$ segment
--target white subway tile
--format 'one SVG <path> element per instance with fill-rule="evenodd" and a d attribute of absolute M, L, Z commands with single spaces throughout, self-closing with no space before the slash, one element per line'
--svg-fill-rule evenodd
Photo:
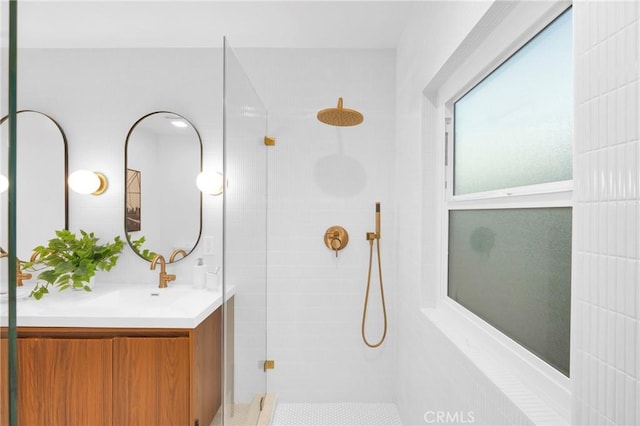
<path fill-rule="evenodd" d="M 605 204 L 606 216 L 606 223 L 605 227 L 606 237 L 606 254 L 610 256 L 615 256 L 616 252 L 616 239 L 615 241 L 617 226 L 617 203 L 612 201 Z M 609 302 L 611 302 L 613 298 L 609 298 Z"/>
<path fill-rule="evenodd" d="M 606 388 L 606 407 L 604 413 L 608 419 L 614 418 L 615 412 L 616 387 L 616 373 L 615 369 L 610 366 L 606 366 L 606 383 L 605 381 Z"/>
<path fill-rule="evenodd" d="M 599 255 L 606 254 L 607 248 L 607 237 L 606 233 L 607 225 L 607 212 L 606 203 L 602 202 L 596 202 L 594 206 L 596 213 L 597 239 L 595 242 L 595 246 L 591 249 Z M 599 292 L 598 297 L 598 303 L 600 304 L 604 303 L 604 292 Z M 601 274 L 598 279 L 602 282 L 607 277 L 604 275 L 605 268 L 601 266 Z M 597 260 L 601 261 L 602 257 Z"/>
<path fill-rule="evenodd" d="M 590 352 L 591 347 L 591 343 L 593 339 L 592 327 L 592 317 L 590 314 L 591 310 L 589 305 L 584 302 L 582 311 L 583 313 L 582 322 L 577 325 L 578 332 L 582 334 L 583 350 L 583 365 L 586 358 L 585 352 Z"/>
<path fill-rule="evenodd" d="M 602 308 L 598 308 L 598 318 L 597 343 L 598 351 L 595 353 L 599 360 L 603 362 L 607 360 L 607 344 L 608 340 L 607 336 L 608 326 L 608 311 Z M 603 378 L 599 376 L 599 380 L 601 380 L 601 384 L 603 384 Z M 604 372 L 601 371 L 600 373 L 604 376 Z"/>
<path fill-rule="evenodd" d="M 627 336 L 625 331 L 626 321 L 624 315 L 616 314 L 615 318 L 615 322 L 616 328 L 614 333 L 616 337 L 616 357 L 611 363 L 624 372 L 624 365 L 626 357 L 626 348 L 627 344 L 625 340 Z"/>
<path fill-rule="evenodd" d="M 640 112 L 638 108 L 639 96 L 639 84 L 636 77 L 636 81 L 631 83 L 627 87 L 627 107 L 626 111 L 627 121 L 627 132 L 626 132 L 628 140 L 633 141 L 638 141 L 638 124 L 640 121 L 639 116 Z"/>
<path fill-rule="evenodd" d="M 615 261 L 616 277 L 616 302 L 613 308 L 615 312 L 622 313 L 626 312 L 627 279 L 627 260 L 621 257 L 616 257 Z M 624 212 L 624 208 L 619 210 Z"/>
<path fill-rule="evenodd" d="M 590 254 L 590 262 L 591 270 L 588 278 L 590 282 L 590 293 L 588 301 L 593 306 L 597 306 L 598 302 L 598 297 L 600 286 L 600 281 L 599 277 L 600 265 L 598 261 L 599 256 L 595 254 Z M 597 323 L 592 316 L 592 321 L 591 325 L 593 330 L 595 330 L 595 326 Z"/>
<path fill-rule="evenodd" d="M 623 75 L 622 64 L 624 60 L 624 53 L 625 53 L 620 45 L 620 41 L 623 34 L 619 31 L 612 36 L 612 42 L 613 44 L 612 48 L 614 51 L 614 62 L 615 66 L 612 73 L 614 78 L 614 88 L 619 89 L 623 84 Z"/>
<path fill-rule="evenodd" d="M 609 365 L 615 365 L 616 359 L 616 353 L 618 340 L 616 330 L 616 314 L 611 311 L 607 311 L 607 320 L 606 343 L 606 363 Z"/>
<path fill-rule="evenodd" d="M 600 149 L 596 152 L 598 160 L 598 189 L 597 196 L 596 200 L 603 201 L 608 199 L 608 187 L 606 183 L 607 154 L 608 150 Z M 600 239 L 599 243 L 603 245 L 603 253 L 606 248 L 605 239 Z M 599 225 L 603 225 L 605 223 L 600 221 Z M 600 147 L 604 148 L 604 146 Z"/>
<path fill-rule="evenodd" d="M 612 419 L 617 424 L 621 425 L 626 424 L 625 419 L 626 414 L 625 410 L 626 400 L 625 390 L 626 382 L 626 378 L 624 374 L 619 370 L 615 370 L 615 408 Z"/>
<path fill-rule="evenodd" d="M 608 276 L 607 265 L 607 257 L 599 254 L 596 258 L 598 265 L 598 273 L 597 278 L 598 282 L 597 284 L 598 288 L 597 299 L 593 302 L 599 307 L 606 306 L 607 280 Z M 599 228 L 604 228 L 601 224 Z"/>
<path fill-rule="evenodd" d="M 584 2 L 580 7 L 584 12 L 584 19 L 579 23 L 582 27 L 582 31 L 587 34 L 587 42 L 586 50 L 591 49 L 596 42 L 597 36 L 597 14 L 594 9 L 596 5 L 592 2 Z"/>
<path fill-rule="evenodd" d="M 615 241 L 615 245 L 614 256 L 624 256 L 625 250 L 625 240 L 627 236 L 626 229 L 626 205 L 624 201 L 620 201 L 615 203 L 616 211 L 616 222 Z M 623 152 L 620 149 L 619 152 Z"/>
<path fill-rule="evenodd" d="M 618 145 L 616 148 L 616 162 L 615 171 L 616 175 L 615 180 L 617 188 L 617 200 L 620 201 L 625 200 L 627 196 L 627 187 L 625 177 L 625 173 L 626 169 L 627 161 L 624 156 L 626 150 L 623 145 Z M 622 253 L 619 250 L 618 253 Z"/>
<path fill-rule="evenodd" d="M 598 183 L 598 175 L 599 171 L 598 164 L 598 152 L 594 150 L 596 149 L 595 145 L 593 149 L 588 155 L 589 161 L 590 178 L 589 181 L 589 201 L 599 200 Z M 592 215 L 592 220 L 596 220 L 595 219 Z M 592 230 L 598 229 L 593 227 Z M 595 244 L 596 240 L 591 243 Z"/>
<path fill-rule="evenodd" d="M 576 374 L 581 376 L 583 381 L 583 385 L 579 393 L 578 397 L 583 400 L 588 400 L 590 396 L 591 382 L 594 379 L 590 375 L 584 373 L 590 371 L 590 356 L 586 353 L 582 351 L 581 356 L 582 362 L 580 366 L 581 369 Z"/>
<path fill-rule="evenodd" d="M 606 402 L 607 398 L 606 396 L 608 392 L 606 378 L 606 373 L 607 367 L 605 363 L 601 361 L 596 361 L 597 369 L 597 384 L 598 388 L 597 395 L 597 400 L 594 401 L 594 405 L 597 410 L 599 414 L 603 415 L 606 411 Z"/>
<path fill-rule="evenodd" d="M 623 66 L 624 70 L 624 83 L 627 84 L 637 80 L 638 77 L 636 72 L 637 68 L 636 64 L 637 58 L 637 52 L 638 44 L 637 40 L 638 32 L 637 34 L 638 23 L 635 22 L 628 25 L 623 31 L 625 35 L 624 39 L 626 55 Z"/>
<path fill-rule="evenodd" d="M 616 80 L 615 75 L 616 69 L 615 71 L 616 62 L 615 64 L 616 47 L 612 39 L 609 38 L 604 42 L 606 55 L 605 61 L 606 65 L 606 88 L 605 90 L 608 95 L 615 87 Z M 613 14 L 609 14 L 609 16 L 613 16 Z M 611 114 L 614 111 L 610 110 Z"/>
<path fill-rule="evenodd" d="M 640 290 L 638 287 L 639 278 L 638 273 L 638 267 L 639 261 L 631 259 L 626 259 L 626 307 L 624 311 L 627 315 L 637 320 L 639 318 L 640 306 L 639 300 Z"/>
<path fill-rule="evenodd" d="M 603 38 L 600 38 L 601 42 L 595 47 L 597 54 L 597 72 L 596 76 L 597 80 L 597 95 L 601 100 L 606 92 L 607 81 L 608 81 L 607 75 L 607 71 L 608 67 L 607 60 L 606 45 Z M 606 130 L 606 126 L 602 126 L 604 121 L 600 123 L 602 131 Z M 606 121 L 606 110 L 603 109 L 605 112 L 601 118 Z"/>
<path fill-rule="evenodd" d="M 607 291 L 607 300 L 606 305 L 607 309 L 611 311 L 615 311 L 616 302 L 617 284 L 618 279 L 617 274 L 617 266 L 616 258 L 610 255 L 607 259 L 607 282 L 606 284 L 608 288 Z"/>
<path fill-rule="evenodd" d="M 617 199 L 617 189 L 615 186 L 614 173 L 616 166 L 616 153 L 615 146 L 610 146 L 605 150 L 606 154 L 606 158 L 605 179 L 607 190 L 607 196 L 606 200 L 610 201 Z M 611 139 L 608 140 L 611 142 Z"/>
<path fill-rule="evenodd" d="M 637 320 L 625 316 L 626 322 L 625 326 L 626 334 L 626 349 L 624 369 L 620 368 L 628 374 L 637 377 L 637 361 L 638 354 L 637 354 L 640 343 L 637 339 Z"/>
<path fill-rule="evenodd" d="M 627 248 L 626 253 L 627 257 L 633 258 L 637 258 L 638 252 L 637 254 L 638 232 L 640 231 L 638 228 L 638 202 L 629 201 L 626 206 L 627 210 L 627 230 L 628 234 L 627 241 Z"/>
<path fill-rule="evenodd" d="M 625 388 L 626 398 L 626 424 L 632 425 L 636 425 L 640 424 L 640 407 L 638 403 L 638 397 L 640 397 L 640 380 L 634 378 L 626 375 L 626 384 Z"/>
<path fill-rule="evenodd" d="M 626 145 L 626 152 L 625 156 L 627 161 L 626 166 L 627 179 L 628 195 L 627 200 L 639 200 L 640 186 L 638 166 L 640 166 L 640 160 L 639 158 L 640 150 L 638 149 L 639 143 L 631 143 Z"/>
<path fill-rule="evenodd" d="M 596 98 L 596 102 L 598 106 L 597 129 L 598 139 L 598 148 L 606 148 L 609 144 L 609 136 L 607 133 L 607 121 L 609 118 L 609 113 L 607 109 L 607 103 L 605 98 L 602 93 L 599 93 L 598 97 Z M 598 83 L 601 87 L 603 85 L 602 81 L 604 77 L 598 79 Z"/>
<path fill-rule="evenodd" d="M 616 126 L 616 133 L 617 139 L 619 143 L 623 143 L 627 141 L 627 126 L 626 122 L 627 116 L 625 112 L 626 110 L 626 96 L 627 92 L 624 86 L 616 90 L 616 108 L 615 112 Z"/>

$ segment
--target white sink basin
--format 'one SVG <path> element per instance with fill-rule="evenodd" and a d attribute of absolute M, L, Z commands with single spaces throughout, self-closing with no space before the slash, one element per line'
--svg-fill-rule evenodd
<path fill-rule="evenodd" d="M 133 305 L 140 308 L 155 307 L 163 306 L 167 307 L 178 303 L 181 298 L 191 296 L 191 289 L 173 289 L 169 288 L 161 289 L 151 289 L 146 287 L 138 289 L 122 289 L 111 291 L 105 294 L 94 297 L 86 298 L 75 305 L 79 307 L 96 308 L 110 307 L 111 308 L 126 305 Z"/>
<path fill-rule="evenodd" d="M 195 289 L 189 285 L 176 285 L 161 289 L 156 286 L 123 284 L 103 284 L 95 286 L 91 292 L 66 290 L 62 292 L 53 291 L 39 300 L 29 297 L 16 301 L 18 326 L 59 327 L 124 327 L 155 328 L 194 328 L 209 315 L 222 305 L 223 299 L 221 290 L 213 291 L 202 289 Z M 226 300 L 234 294 L 233 289 L 227 289 Z M 3 315 L 0 321 L 4 327 L 6 319 Z"/>

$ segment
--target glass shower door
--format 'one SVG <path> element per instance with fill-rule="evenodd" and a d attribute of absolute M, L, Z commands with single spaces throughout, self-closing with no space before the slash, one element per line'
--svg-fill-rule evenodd
<path fill-rule="evenodd" d="M 225 292 L 233 292 L 234 296 L 224 306 L 225 339 L 223 404 L 225 425 L 247 425 L 256 424 L 266 390 L 266 375 L 264 371 L 266 356 L 267 190 L 266 148 L 264 142 L 267 130 L 267 111 L 252 85 L 234 51 L 224 39 L 224 135 L 223 139 L 225 188 L 223 222 L 223 282 Z"/>
<path fill-rule="evenodd" d="M 17 391 L 16 387 L 16 367 L 15 363 L 16 347 L 15 308 L 15 287 L 10 286 L 11 276 L 15 277 L 15 265 L 10 268 L 9 256 L 4 256 L 0 261 L 0 398 L 0 425 L 17 425 L 16 408 Z M 0 0 L 0 117 L 10 116 L 9 121 L 15 123 L 16 115 L 16 54 L 17 42 L 16 37 L 17 1 Z M 1 169 L 9 172 L 0 176 L 0 219 L 9 225 L 9 234 L 15 233 L 15 186 L 7 188 L 8 180 L 15 171 L 15 130 L 8 133 L 8 139 L 1 141 L 0 146 L 8 147 L 10 142 L 14 152 L 12 161 L 9 150 L 3 150 L 0 154 Z M 2 235 L 0 240 L 10 242 L 6 247 L 2 247 L 3 255 L 7 252 L 15 252 L 15 235 L 11 238 L 7 235 Z"/>

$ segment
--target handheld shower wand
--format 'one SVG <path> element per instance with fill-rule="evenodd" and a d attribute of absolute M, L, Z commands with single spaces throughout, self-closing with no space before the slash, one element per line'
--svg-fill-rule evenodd
<path fill-rule="evenodd" d="M 375 232 L 370 232 L 366 233 L 366 238 L 368 241 L 379 240 L 381 236 L 380 233 L 380 202 L 376 202 L 375 219 Z"/>
<path fill-rule="evenodd" d="M 372 348 L 375 348 L 381 345 L 385 339 L 387 331 L 387 318 L 385 301 L 382 274 L 381 258 L 380 251 L 380 202 L 376 202 L 375 219 L 375 232 L 366 232 L 366 238 L 369 242 L 370 248 L 369 264 L 368 271 L 367 284 L 363 312 L 361 330 L 363 340 L 366 345 Z M 384 324 L 383 333 L 381 339 L 376 343 L 370 343 L 367 339 L 365 331 L 366 320 L 371 278 L 371 272 L 373 260 L 373 252 L 374 248 L 373 243 L 374 239 L 376 241 L 376 245 L 378 265 L 380 292 Z"/>
<path fill-rule="evenodd" d="M 380 202 L 376 202 L 375 222 L 375 231 L 377 239 L 380 239 L 381 235 L 380 234 Z"/>

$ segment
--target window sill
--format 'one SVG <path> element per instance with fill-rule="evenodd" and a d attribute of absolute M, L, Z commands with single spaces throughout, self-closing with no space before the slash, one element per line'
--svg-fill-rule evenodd
<path fill-rule="evenodd" d="M 490 380 L 536 425 L 547 425 L 570 424 L 571 414 L 571 403 L 570 380 L 544 363 L 511 340 L 495 330 L 491 330 L 489 326 L 451 300 L 446 299 L 436 308 L 421 309 L 427 320 L 433 324 Z"/>

